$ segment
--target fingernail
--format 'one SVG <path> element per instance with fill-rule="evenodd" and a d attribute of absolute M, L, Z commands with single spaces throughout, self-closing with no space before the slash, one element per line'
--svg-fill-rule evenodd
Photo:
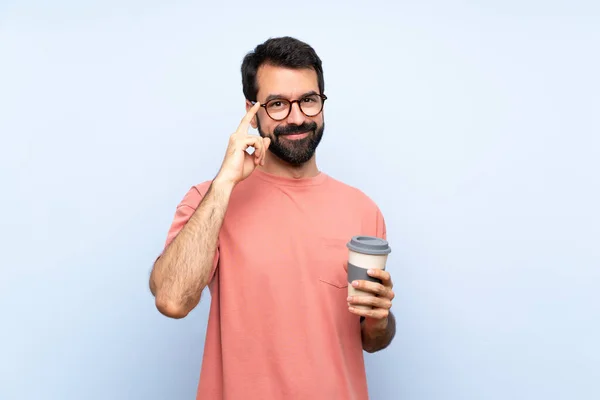
<path fill-rule="evenodd" d="M 352 297 L 350 296 L 348 296 L 347 299 L 348 302 L 352 301 Z"/>
<path fill-rule="evenodd" d="M 357 287 L 358 286 L 358 282 L 357 281 L 353 281 L 352 284 L 353 287 Z"/>
<path fill-rule="evenodd" d="M 371 275 L 374 274 L 375 271 L 372 269 L 370 269 L 366 272 L 369 272 L 367 273 Z"/>

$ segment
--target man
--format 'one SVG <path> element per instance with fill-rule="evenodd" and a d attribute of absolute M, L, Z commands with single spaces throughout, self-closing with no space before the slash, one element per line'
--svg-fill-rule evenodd
<path fill-rule="evenodd" d="M 153 267 L 149 283 L 159 311 L 170 318 L 183 318 L 199 303 L 202 292 L 208 285 L 212 298 L 197 398 L 204 400 L 229 399 L 260 400 L 283 399 L 368 399 L 368 393 L 362 351 L 375 352 L 388 346 L 395 334 L 395 321 L 390 311 L 393 294 L 391 277 L 387 271 L 374 270 L 370 275 L 381 280 L 381 284 L 364 280 L 352 283 L 360 289 L 374 293 L 376 297 L 348 298 L 346 263 L 348 252 L 345 244 L 354 235 L 386 236 L 384 217 L 376 205 L 363 193 L 328 176 L 317 168 L 315 151 L 324 133 L 324 84 L 321 60 L 309 45 L 290 37 L 268 39 L 244 58 L 241 69 L 247 113 L 229 140 L 220 170 L 214 178 L 191 188 L 177 208 L 164 250 Z M 373 306 L 372 310 L 360 310 L 354 307 L 361 304 Z M 260 136 L 247 134 L 250 126 L 258 129 Z"/>

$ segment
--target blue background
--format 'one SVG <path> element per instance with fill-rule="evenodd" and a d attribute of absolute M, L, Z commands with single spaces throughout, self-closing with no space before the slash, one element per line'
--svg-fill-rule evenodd
<path fill-rule="evenodd" d="M 213 177 L 219 167 L 228 138 L 245 111 L 239 69 L 243 55 L 270 36 L 293 35 L 313 45 L 323 60 L 327 95 L 325 136 L 317 155 L 320 169 L 362 189 L 378 203 L 385 215 L 394 251 L 389 260 L 397 294 L 393 308 L 398 320 L 398 337 L 387 351 L 365 356 L 372 398 L 397 400 L 600 399 L 600 216 L 600 77 L 600 7 L 597 2 L 511 1 L 333 2 L 222 2 L 218 4 L 187 1 L 5 1 L 0 2 L 0 247 L 0 399 L 194 399 L 202 355 L 209 297 L 184 320 L 169 320 L 157 312 L 148 289 L 148 272 L 163 243 L 176 206 L 190 186 Z"/>

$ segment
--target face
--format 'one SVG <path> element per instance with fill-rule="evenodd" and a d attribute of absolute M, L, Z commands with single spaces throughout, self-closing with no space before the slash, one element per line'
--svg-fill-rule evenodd
<path fill-rule="evenodd" d="M 324 129 L 323 112 L 311 117 L 307 116 L 301 111 L 299 103 L 295 101 L 292 105 L 290 113 L 284 120 L 277 121 L 270 117 L 265 108 L 261 107 L 252 123 L 253 127 L 258 129 L 261 136 L 271 138 L 270 152 L 282 160 L 292 165 L 302 165 L 312 158 L 321 140 Z M 271 100 L 279 99 L 288 101 L 301 100 L 303 109 L 307 111 L 312 106 L 310 94 L 319 94 L 317 75 L 313 69 L 291 69 L 262 64 L 257 73 L 258 90 L 257 99 L 261 104 L 266 104 Z M 275 101 L 269 109 L 271 114 L 278 119 L 277 113 L 283 103 Z M 247 110 L 251 107 L 251 103 L 247 102 Z"/>

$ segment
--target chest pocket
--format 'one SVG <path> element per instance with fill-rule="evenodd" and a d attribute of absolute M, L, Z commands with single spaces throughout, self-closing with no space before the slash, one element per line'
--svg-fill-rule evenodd
<path fill-rule="evenodd" d="M 335 288 L 343 289 L 348 287 L 347 270 L 348 250 L 346 246 L 347 240 L 335 238 L 321 238 L 318 245 L 319 255 L 318 253 L 319 265 L 319 279 L 320 283 L 329 285 Z"/>

